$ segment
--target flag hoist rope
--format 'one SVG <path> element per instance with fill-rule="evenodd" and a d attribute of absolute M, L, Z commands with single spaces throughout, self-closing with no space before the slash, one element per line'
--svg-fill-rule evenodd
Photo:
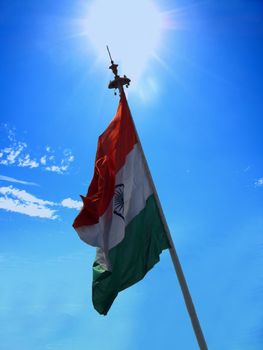
<path fill-rule="evenodd" d="M 188 312 L 195 334 L 200 350 L 208 350 L 208 349 L 201 327 L 190 293 L 175 247 L 172 238 L 166 219 L 164 215 L 159 197 L 145 156 L 140 140 L 132 115 L 130 110 L 131 116 L 138 142 L 138 145 L 141 151 L 143 158 L 147 175 L 152 186 L 154 194 L 160 214 L 169 242 L 170 246 L 169 250 L 170 254 L 174 267 L 181 289 Z M 123 85 L 129 86 L 130 80 L 124 74 L 124 77 L 119 77 L 117 69 L 118 65 L 114 63 L 111 57 L 108 47 L 107 47 L 110 57 L 111 61 L 111 65 L 109 68 L 114 72 L 115 79 L 109 83 L 109 88 L 118 89 L 120 93 L 125 95 Z"/>

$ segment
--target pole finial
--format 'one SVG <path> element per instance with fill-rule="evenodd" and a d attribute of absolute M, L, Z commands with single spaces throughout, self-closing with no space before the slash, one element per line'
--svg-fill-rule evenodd
<path fill-rule="evenodd" d="M 113 64 L 113 62 L 110 51 L 108 45 L 106 45 L 107 50 L 110 58 L 111 63 Z"/>
<path fill-rule="evenodd" d="M 108 45 L 106 47 L 108 52 L 111 63 L 111 66 L 109 66 L 109 69 L 111 69 L 114 75 L 114 80 L 109 82 L 108 88 L 111 89 L 119 89 L 120 95 L 123 91 L 123 88 L 124 84 L 128 89 L 128 87 L 130 83 L 130 79 L 125 76 L 127 75 L 125 75 L 122 77 L 121 78 L 118 74 L 118 64 L 115 64 L 112 58 Z"/>

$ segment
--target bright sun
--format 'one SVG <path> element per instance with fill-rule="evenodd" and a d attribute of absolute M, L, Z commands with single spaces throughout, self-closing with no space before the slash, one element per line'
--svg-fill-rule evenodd
<path fill-rule="evenodd" d="M 106 45 L 109 45 L 113 58 L 122 68 L 120 73 L 126 73 L 134 82 L 138 81 L 145 67 L 148 60 L 152 57 L 160 42 L 162 31 L 162 15 L 151 0 L 94 0 L 90 5 L 87 17 L 85 21 L 83 31 L 88 38 L 93 48 L 95 49 L 99 59 L 103 59 L 104 63 L 107 56 Z"/>

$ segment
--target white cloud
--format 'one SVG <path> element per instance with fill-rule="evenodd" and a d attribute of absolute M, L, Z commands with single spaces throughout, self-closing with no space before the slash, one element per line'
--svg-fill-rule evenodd
<path fill-rule="evenodd" d="M 56 173 L 61 174 L 65 173 L 68 169 L 70 165 L 74 160 L 74 157 L 71 151 L 67 149 L 63 151 L 63 157 L 60 162 L 60 164 L 55 164 L 49 165 L 45 167 L 45 170 Z M 54 160 L 54 156 L 52 156 L 48 157 L 49 160 L 52 161 Z M 49 152 L 51 152 L 50 146 L 49 148 Z"/>
<path fill-rule="evenodd" d="M 49 146 L 45 146 L 43 154 L 37 157 L 36 156 L 32 156 L 28 146 L 25 142 L 17 141 L 16 136 L 14 130 L 8 128 L 7 124 L 2 124 L 5 136 L 8 146 L 0 150 L 0 165 L 10 166 L 25 167 L 32 169 L 33 168 L 40 168 L 46 171 L 53 172 L 59 174 L 63 174 L 67 172 L 71 164 L 74 160 L 74 156 L 71 151 L 72 150 L 67 149 L 63 150 L 60 156 Z"/>
<path fill-rule="evenodd" d="M 77 210 L 81 209 L 83 205 L 82 201 L 80 201 L 74 200 L 70 198 L 67 198 L 63 200 L 62 199 L 61 204 L 64 208 L 65 207 L 73 209 L 77 209 Z"/>
<path fill-rule="evenodd" d="M 57 212 L 59 207 L 66 207 L 66 208 L 79 210 L 82 206 L 82 202 L 68 198 L 64 199 L 59 203 L 38 198 L 35 196 L 24 190 L 18 189 L 12 186 L 6 186 L 0 187 L 0 209 L 12 212 L 19 213 L 29 216 L 33 217 L 37 217 L 51 219 L 53 220 L 58 218 Z M 0 180 L 3 179 L 7 181 L 18 182 L 24 184 L 34 184 L 23 181 L 18 180 L 0 175 Z M 54 209 L 55 206 L 58 209 Z"/>
<path fill-rule="evenodd" d="M 57 174 L 63 174 L 68 168 L 67 166 L 63 166 L 51 165 L 53 166 L 48 166 L 44 169 L 51 172 L 59 173 Z"/>
<path fill-rule="evenodd" d="M 27 146 L 25 143 L 21 142 L 12 141 L 12 144 L 8 147 L 4 148 L 0 150 L 0 164 L 7 165 L 11 165 L 16 163 L 20 155 L 24 150 Z"/>
<path fill-rule="evenodd" d="M 26 185 L 28 185 L 39 186 L 35 183 L 33 182 L 23 181 L 25 180 L 20 180 L 10 177 L 2 175 L 0 175 L 0 181 L 5 181 L 9 182 L 18 183 Z"/>
<path fill-rule="evenodd" d="M 40 159 L 40 163 L 43 165 L 46 165 L 46 160 L 47 162 L 46 158 L 46 154 L 44 157 L 43 155 Z"/>
<path fill-rule="evenodd" d="M 9 164 L 14 164 L 17 158 L 26 147 L 27 147 L 25 143 L 18 143 L 18 145 L 13 148 L 14 149 L 10 148 L 8 153 L 7 155 L 7 159 L 9 162 Z"/>
<path fill-rule="evenodd" d="M 56 214 L 56 210 L 49 208 L 56 205 L 56 203 L 37 198 L 24 190 L 20 190 L 11 186 L 7 187 L 0 187 L 0 209 L 5 209 L 3 210 L 24 214 L 33 217 L 37 217 L 51 219 L 55 220 L 58 216 Z"/>
<path fill-rule="evenodd" d="M 37 161 L 30 159 L 30 155 L 28 154 L 26 154 L 23 158 L 19 158 L 18 160 L 18 164 L 16 164 L 20 167 L 24 167 L 35 168 L 39 166 L 39 163 Z"/>
<path fill-rule="evenodd" d="M 258 179 L 257 179 L 254 184 L 257 186 L 263 186 L 263 177 L 262 177 Z"/>

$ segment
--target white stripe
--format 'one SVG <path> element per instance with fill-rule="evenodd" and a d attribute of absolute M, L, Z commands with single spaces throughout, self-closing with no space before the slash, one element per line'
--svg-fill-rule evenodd
<path fill-rule="evenodd" d="M 125 228 L 134 217 L 139 214 L 141 210 L 145 207 L 146 201 L 153 192 L 146 174 L 142 155 L 138 145 L 135 145 L 132 151 L 127 155 L 125 165 L 121 168 L 116 177 L 115 185 L 124 184 L 124 219 L 113 213 L 114 209 L 114 198 L 105 212 L 97 224 L 88 226 L 83 226 L 76 229 L 81 239 L 91 245 L 101 248 L 105 253 L 110 249 L 118 244 L 124 238 Z"/>

